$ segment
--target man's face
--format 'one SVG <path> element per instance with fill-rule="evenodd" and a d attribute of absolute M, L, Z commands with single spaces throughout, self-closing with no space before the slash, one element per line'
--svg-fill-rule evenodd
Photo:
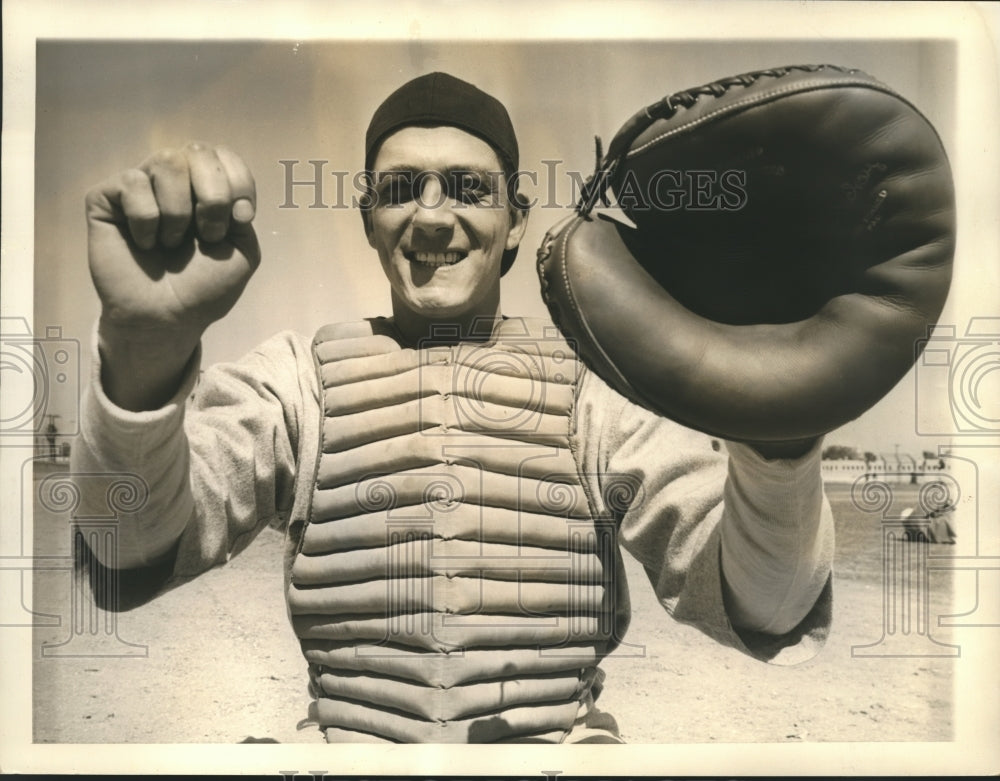
<path fill-rule="evenodd" d="M 499 303 L 500 265 L 503 252 L 518 245 L 526 224 L 524 213 L 510 208 L 500 161 L 492 146 L 479 138 L 453 126 L 423 127 L 412 126 L 401 129 L 384 139 L 373 163 L 375 202 L 368 224 L 368 241 L 377 251 L 397 302 L 415 314 L 434 320 L 496 314 Z"/>

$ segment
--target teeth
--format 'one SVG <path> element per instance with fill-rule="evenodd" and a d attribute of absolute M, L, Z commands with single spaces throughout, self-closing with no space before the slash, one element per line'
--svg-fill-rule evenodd
<path fill-rule="evenodd" d="M 417 252 L 412 254 L 412 258 L 418 262 L 426 264 L 439 266 L 444 265 L 450 265 L 458 262 L 461 258 L 461 254 L 458 252 L 433 253 L 427 252 Z"/>

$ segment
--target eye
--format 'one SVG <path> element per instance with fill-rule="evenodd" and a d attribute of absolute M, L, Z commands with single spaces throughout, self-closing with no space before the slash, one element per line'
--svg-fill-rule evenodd
<path fill-rule="evenodd" d="M 413 200 L 413 178 L 410 172 L 392 172 L 379 174 L 378 183 L 375 189 L 378 205 L 401 205 Z"/>
<path fill-rule="evenodd" d="M 492 180 L 488 175 L 475 171 L 454 171 L 451 177 L 451 197 L 455 200 L 465 204 L 476 205 L 487 205 L 491 203 L 497 190 Z"/>

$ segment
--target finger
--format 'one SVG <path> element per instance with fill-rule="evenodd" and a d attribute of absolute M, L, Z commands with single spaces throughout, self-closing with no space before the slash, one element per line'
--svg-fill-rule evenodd
<path fill-rule="evenodd" d="M 130 169 L 120 174 L 119 205 L 126 219 L 132 239 L 139 248 L 146 250 L 153 248 L 156 243 L 160 215 L 152 185 L 147 175 L 138 169 Z"/>
<path fill-rule="evenodd" d="M 145 173 L 137 169 L 130 169 L 113 176 L 91 189 L 86 195 L 85 202 L 88 222 L 103 222 L 118 226 L 128 226 L 128 233 L 137 244 L 147 250 L 155 243 L 159 213 L 149 180 Z"/>
<path fill-rule="evenodd" d="M 159 150 L 140 167 L 146 171 L 152 184 L 160 217 L 159 238 L 164 247 L 175 247 L 182 241 L 190 225 L 192 209 L 191 186 L 187 160 L 180 151 L 172 149 Z"/>
<path fill-rule="evenodd" d="M 231 215 L 234 220 L 239 223 L 248 223 L 253 220 L 256 210 L 256 196 L 255 181 L 250 170 L 240 156 L 227 147 L 219 146 L 215 148 L 216 155 L 226 171 L 229 181 L 233 204 Z"/>
<path fill-rule="evenodd" d="M 193 143 L 185 148 L 190 174 L 191 187 L 194 195 L 194 210 L 197 232 L 200 238 L 209 242 L 221 241 L 228 231 L 233 199 L 227 173 L 214 150 L 201 144 Z"/>

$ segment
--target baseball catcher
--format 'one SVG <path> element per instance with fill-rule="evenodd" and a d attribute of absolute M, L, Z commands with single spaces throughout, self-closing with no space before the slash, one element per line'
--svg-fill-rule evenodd
<path fill-rule="evenodd" d="M 500 279 L 514 261 L 529 212 L 516 187 L 520 151 L 508 112 L 496 98 L 449 74 L 431 73 L 405 83 L 376 109 L 365 137 L 363 228 L 391 290 L 391 315 L 346 323 L 336 315 L 310 339 L 284 331 L 236 362 L 199 369 L 204 329 L 230 311 L 259 262 L 254 178 L 235 151 L 197 144 L 160 152 L 102 183 L 88 195 L 89 262 L 102 305 L 74 472 L 134 470 L 152 487 L 146 507 L 120 519 L 119 547 L 106 564 L 153 582 L 152 592 L 180 585 L 238 553 L 269 523 L 285 531 L 285 593 L 290 625 L 301 646 L 310 702 L 306 721 L 331 742 L 622 742 L 616 720 L 599 708 L 603 661 L 624 639 L 630 613 L 621 550 L 639 558 L 666 613 L 757 659 L 782 663 L 807 658 L 826 637 L 831 609 L 832 520 L 819 477 L 820 435 L 874 403 L 913 361 L 912 342 L 938 314 L 947 289 L 953 222 L 948 166 L 934 131 L 907 101 L 861 73 L 821 67 L 767 70 L 672 95 L 630 119 L 611 144 L 575 213 L 548 236 L 539 257 L 544 294 L 557 324 L 507 315 L 501 308 Z M 594 214 L 610 189 L 631 225 Z M 81 485 L 83 508 L 101 502 L 92 481 Z M 727 453 L 713 450 L 710 433 L 728 439 Z"/>

